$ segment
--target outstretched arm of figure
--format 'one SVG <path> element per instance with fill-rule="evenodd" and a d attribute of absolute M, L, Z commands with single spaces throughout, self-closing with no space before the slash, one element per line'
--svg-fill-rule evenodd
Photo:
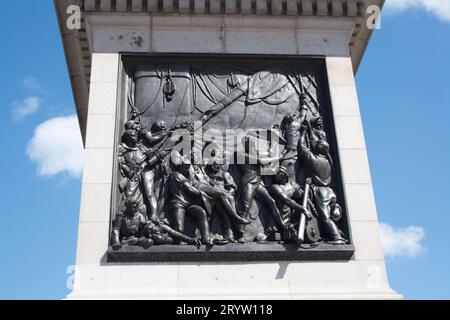
<path fill-rule="evenodd" d="M 280 186 L 276 185 L 272 185 L 269 190 L 269 191 L 273 197 L 274 195 L 276 199 L 290 207 L 290 208 L 302 211 L 302 212 L 306 212 L 305 208 L 289 197 L 285 194 Z"/>

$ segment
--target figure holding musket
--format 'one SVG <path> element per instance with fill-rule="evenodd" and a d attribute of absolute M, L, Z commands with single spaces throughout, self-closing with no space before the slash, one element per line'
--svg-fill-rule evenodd
<path fill-rule="evenodd" d="M 313 141 L 311 148 L 307 144 L 307 135 L 311 136 L 311 130 L 310 126 L 305 126 L 302 131 L 299 148 L 299 155 L 305 169 L 308 178 L 307 180 L 304 192 L 304 201 L 303 205 L 307 204 L 310 187 L 314 196 L 314 201 L 320 221 L 325 229 L 328 240 L 327 242 L 333 244 L 346 244 L 346 240 L 343 237 L 335 222 L 342 216 L 341 208 L 337 203 L 337 199 L 335 194 L 331 187 L 332 183 L 333 170 L 332 165 L 328 142 L 324 139 L 308 139 Z M 300 225 L 298 239 L 300 243 L 303 238 L 304 228 L 302 228 Z"/>

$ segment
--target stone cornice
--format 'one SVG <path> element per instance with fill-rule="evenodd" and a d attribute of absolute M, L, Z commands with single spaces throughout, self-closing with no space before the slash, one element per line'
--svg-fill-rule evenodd
<path fill-rule="evenodd" d="M 296 17 L 299 19 L 311 17 L 329 19 L 354 19 L 354 26 L 352 34 L 348 41 L 348 52 L 352 59 L 355 72 L 358 68 L 372 33 L 367 27 L 365 21 L 366 6 L 374 4 L 382 7 L 385 0 L 54 0 L 69 71 L 78 116 L 83 139 L 86 128 L 87 109 L 88 107 L 92 49 L 86 30 L 84 15 L 116 15 L 157 16 L 161 17 L 168 16 L 221 16 L 270 16 L 287 19 Z M 83 10 L 81 30 L 68 30 L 65 24 L 67 14 L 65 9 L 72 4 L 78 5 Z"/>
<path fill-rule="evenodd" d="M 128 12 L 139 13 L 162 14 L 235 14 L 246 15 L 250 14 L 263 15 L 294 15 L 313 16 L 354 17 L 362 14 L 365 5 L 368 1 L 360 0 L 251 0 L 114 0 L 84 0 L 83 9 L 88 12 Z"/>

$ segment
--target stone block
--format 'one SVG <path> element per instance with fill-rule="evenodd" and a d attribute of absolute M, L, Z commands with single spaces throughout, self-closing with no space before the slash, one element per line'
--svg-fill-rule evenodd
<path fill-rule="evenodd" d="M 80 222 L 100 222 L 105 224 L 109 224 L 110 220 L 111 188 L 111 184 L 84 184 L 82 187 L 82 193 L 80 209 Z"/>
<path fill-rule="evenodd" d="M 162 29 L 153 29 L 153 43 L 152 47 L 155 52 L 189 52 L 193 53 L 197 52 L 210 53 L 217 53 L 222 52 L 223 46 L 219 29 L 199 30 L 193 34 L 187 29 L 182 30 L 175 28 L 166 28 Z M 179 46 L 181 42 L 184 46 Z"/>
<path fill-rule="evenodd" d="M 103 259 L 105 253 L 108 247 L 109 237 L 109 224 L 102 222 L 80 222 L 79 225 L 78 234 L 77 263 L 100 263 Z"/>
<path fill-rule="evenodd" d="M 333 16 L 338 17 L 343 16 L 344 14 L 343 3 L 340 1 L 339 1 L 336 0 L 331 2 L 332 14 Z"/>
<path fill-rule="evenodd" d="M 194 12 L 198 14 L 200 14 L 205 13 L 206 9 L 205 0 L 194 0 Z"/>
<path fill-rule="evenodd" d="M 131 8 L 132 12 L 141 12 L 143 9 L 143 0 L 132 0 L 131 4 Z"/>
<path fill-rule="evenodd" d="M 170 13 L 174 12 L 174 0 L 163 0 L 163 12 L 166 13 Z"/>
<path fill-rule="evenodd" d="M 297 0 L 286 0 L 286 14 L 289 15 L 297 15 L 298 13 L 298 5 Z"/>
<path fill-rule="evenodd" d="M 126 12 L 128 8 L 127 0 L 116 0 L 116 10 L 119 12 Z"/>
<path fill-rule="evenodd" d="M 309 16 L 313 15 L 313 5 L 312 0 L 302 0 L 301 4 L 302 8 L 301 14 L 304 16 Z"/>
<path fill-rule="evenodd" d="M 240 10 L 241 14 L 245 15 L 250 14 L 251 14 L 252 7 L 251 6 L 251 0 L 241 0 L 241 6 Z"/>
<path fill-rule="evenodd" d="M 330 86 L 339 85 L 350 85 L 355 86 L 354 72 L 352 63 L 351 58 L 347 56 L 348 57 L 327 57 L 326 60 L 328 79 Z"/>
<path fill-rule="evenodd" d="M 140 30 L 136 28 L 120 30 L 111 27 L 99 28 L 95 31 L 93 45 L 94 51 L 101 52 L 150 52 L 150 28 L 140 29 Z M 144 19 L 149 19 L 145 17 L 141 17 Z"/>
<path fill-rule="evenodd" d="M 117 83 L 113 82 L 91 82 L 90 88 L 88 114 L 109 114 L 114 115 L 116 111 L 116 105 L 117 87 Z"/>
<path fill-rule="evenodd" d="M 333 114 L 336 116 L 360 116 L 360 111 L 356 88 L 351 85 L 335 85 L 330 87 L 330 91 Z"/>
<path fill-rule="evenodd" d="M 96 53 L 92 55 L 91 82 L 112 82 L 117 83 L 119 60 L 119 55 L 116 53 L 110 54 L 106 54 Z"/>
<path fill-rule="evenodd" d="M 272 15 L 279 15 L 283 13 L 283 4 L 282 0 L 272 0 L 272 2 L 271 11 Z"/>
<path fill-rule="evenodd" d="M 320 16 L 327 16 L 328 14 L 328 0 L 317 0 L 316 3 L 317 11 L 317 15 Z"/>
<path fill-rule="evenodd" d="M 86 148 L 114 148 L 115 119 L 115 114 L 89 114 L 88 117 L 86 139 Z"/>
<path fill-rule="evenodd" d="M 232 0 L 234 1 L 225 1 L 225 13 L 228 14 L 236 14 L 237 10 L 237 8 L 236 1 Z"/>
<path fill-rule="evenodd" d="M 111 184 L 112 180 L 113 148 L 108 149 L 104 148 L 96 148 L 94 149 L 86 149 L 84 158 L 85 164 L 83 178 L 83 184 Z"/>
<path fill-rule="evenodd" d="M 220 14 L 221 12 L 221 0 L 210 0 L 210 14 L 216 15 L 214 14 Z"/>
<path fill-rule="evenodd" d="M 267 1 L 265 0 L 256 0 L 256 14 L 263 15 L 265 15 L 267 12 Z"/>
<path fill-rule="evenodd" d="M 336 133 L 339 149 L 364 149 L 366 148 L 363 130 L 361 120 L 359 116 L 338 116 L 334 118 L 335 122 Z"/>
<path fill-rule="evenodd" d="M 355 246 L 355 260 L 383 260 L 384 256 L 382 251 L 381 244 L 379 229 L 377 221 L 352 221 L 351 231 L 353 238 L 353 242 Z"/>
<path fill-rule="evenodd" d="M 358 14 L 358 5 L 356 1 L 347 1 L 347 16 L 350 17 L 356 17 Z"/>
<path fill-rule="evenodd" d="M 345 30 L 341 31 L 312 30 L 311 30 L 300 28 L 297 34 L 299 53 L 303 55 L 324 55 L 334 57 L 338 56 L 349 57 L 349 51 L 347 41 L 349 36 L 349 32 Z"/>
<path fill-rule="evenodd" d="M 351 225 L 355 221 L 377 221 L 377 214 L 373 190 L 372 184 L 347 184 L 344 186 L 345 190 L 345 194 L 350 223 Z"/>
<path fill-rule="evenodd" d="M 266 30 L 262 31 L 252 30 L 232 30 L 228 29 L 226 40 L 226 51 L 229 53 L 245 53 L 278 54 L 296 54 L 295 34 L 291 31 L 281 32 L 283 31 L 270 31 Z"/>
<path fill-rule="evenodd" d="M 100 0 L 100 9 L 101 11 L 105 11 L 108 12 L 112 10 L 112 1 L 110 0 Z"/>
<path fill-rule="evenodd" d="M 158 0 L 148 0 L 147 5 L 147 11 L 151 13 L 155 13 L 158 12 Z"/>
<path fill-rule="evenodd" d="M 96 1 L 94 0 L 84 0 L 84 10 L 87 11 L 95 11 L 96 7 Z"/>
<path fill-rule="evenodd" d="M 367 156 L 366 150 L 362 149 L 344 149 L 339 151 L 340 155 L 341 164 L 343 179 L 345 184 L 354 184 L 352 183 L 361 184 L 371 184 L 371 178 Z"/>
<path fill-rule="evenodd" d="M 179 0 L 179 13 L 189 13 L 190 11 L 190 0 Z"/>

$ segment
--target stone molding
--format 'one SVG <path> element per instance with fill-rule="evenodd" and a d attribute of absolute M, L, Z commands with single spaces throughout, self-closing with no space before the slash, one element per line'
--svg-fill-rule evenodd
<path fill-rule="evenodd" d="M 359 0 L 335 0 L 331 1 L 327 0 L 192 0 L 124 0 L 84 0 L 83 7 L 84 11 L 89 12 L 127 12 L 140 13 L 163 14 L 237 14 L 246 15 L 250 14 L 263 15 L 291 15 L 314 16 L 353 17 L 363 15 L 363 9 L 369 1 Z"/>
<path fill-rule="evenodd" d="M 382 7 L 385 0 L 54 0 L 56 9 L 74 95 L 82 136 L 84 141 L 86 132 L 86 118 L 88 105 L 91 69 L 91 58 L 94 51 L 89 40 L 89 35 L 86 29 L 85 15 L 96 15 L 106 17 L 110 15 L 127 17 L 166 17 L 170 18 L 179 17 L 211 16 L 240 17 L 271 17 L 279 19 L 310 18 L 333 20 L 345 19 L 355 21 L 352 33 L 348 40 L 348 53 L 352 60 L 354 72 L 356 73 L 372 33 L 364 24 L 366 7 L 373 4 Z M 65 24 L 67 15 L 66 10 L 68 6 L 73 4 L 78 5 L 82 10 L 81 30 L 68 30 Z"/>

